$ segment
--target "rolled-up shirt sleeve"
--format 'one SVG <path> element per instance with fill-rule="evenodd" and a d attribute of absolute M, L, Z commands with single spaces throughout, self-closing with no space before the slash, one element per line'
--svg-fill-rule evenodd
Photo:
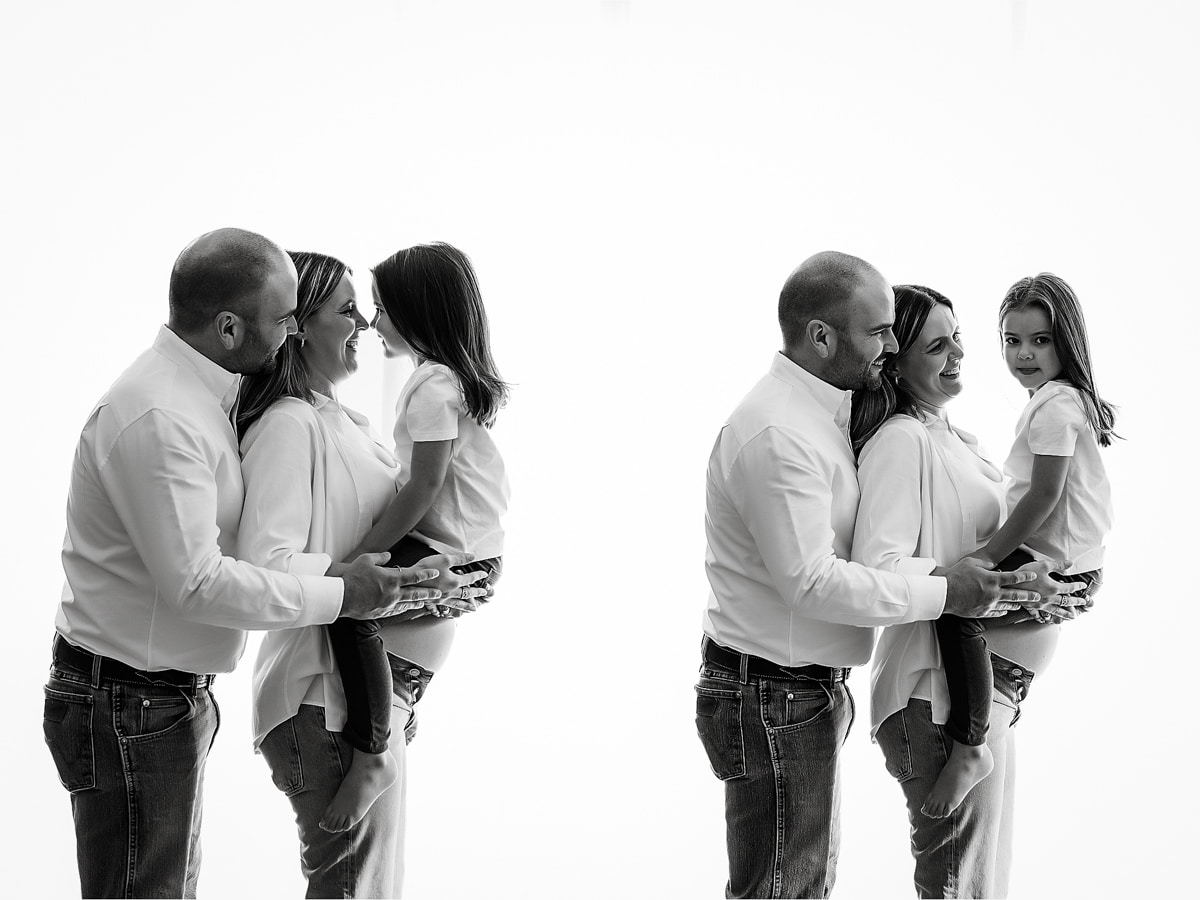
<path fill-rule="evenodd" d="M 885 428 L 869 442 L 860 456 L 858 470 L 860 497 L 853 542 L 852 560 L 870 567 L 906 575 L 927 575 L 937 566 L 934 558 L 914 556 L 921 534 L 923 507 L 921 488 L 922 448 L 919 436 L 904 428 Z"/>
<path fill-rule="evenodd" d="M 127 426 L 99 467 L 99 474 L 134 547 L 151 575 L 160 598 L 190 620 L 214 626 L 247 630 L 275 629 L 327 623 L 336 619 L 341 608 L 343 585 L 341 579 L 318 577 L 316 560 L 289 573 L 273 572 L 223 554 L 219 542 L 217 489 L 209 452 L 197 432 L 166 409 L 152 409 Z"/>
<path fill-rule="evenodd" d="M 812 448 L 789 429 L 769 426 L 745 444 L 733 465 L 743 471 L 729 481 L 741 487 L 731 498 L 752 535 L 775 587 L 785 603 L 811 618 L 833 623 L 862 626 L 880 626 L 937 618 L 945 607 L 945 580 L 923 573 L 901 574 L 881 571 L 837 557 L 834 547 L 835 537 L 831 517 L 834 500 L 831 479 Z"/>

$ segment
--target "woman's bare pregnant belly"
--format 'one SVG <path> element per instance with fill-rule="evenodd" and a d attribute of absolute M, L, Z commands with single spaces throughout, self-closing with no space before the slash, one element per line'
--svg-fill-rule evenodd
<path fill-rule="evenodd" d="M 435 673 L 442 666 L 450 651 L 456 628 L 454 619 L 424 615 L 417 618 L 405 619 L 403 615 L 381 620 L 381 635 L 387 652 L 412 662 Z"/>
<path fill-rule="evenodd" d="M 1011 624 L 989 624 L 985 630 L 988 650 L 1036 673 L 1042 673 L 1049 664 L 1057 645 L 1061 626 L 1057 624 L 1042 624 L 1030 621 Z"/>

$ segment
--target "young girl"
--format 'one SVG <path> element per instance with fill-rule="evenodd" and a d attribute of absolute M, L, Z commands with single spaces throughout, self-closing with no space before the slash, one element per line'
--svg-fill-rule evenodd
<path fill-rule="evenodd" d="M 1109 446 L 1113 438 L 1114 408 L 1097 393 L 1082 310 L 1072 289 L 1056 275 L 1045 273 L 1018 281 L 1007 292 L 998 313 L 1005 360 L 1011 373 L 1031 396 L 1016 426 L 1016 439 L 1004 468 L 1011 480 L 1007 496 L 1008 518 L 977 556 L 1003 570 L 1015 569 L 1036 558 L 1070 562 L 1059 580 L 1086 586 L 1075 594 L 1090 602 L 1101 584 L 1105 538 L 1111 526 L 1110 489 L 1098 448 Z M 978 638 L 983 626 L 975 620 L 938 620 L 937 629 L 951 699 L 950 728 L 955 740 L 951 755 L 923 806 L 923 813 L 937 817 L 948 815 L 992 768 L 991 756 L 983 740 L 992 690 L 986 643 Z M 973 641 L 963 632 L 975 632 Z M 1046 613 L 1038 620 L 1051 621 Z"/>
<path fill-rule="evenodd" d="M 401 463 L 398 495 L 357 548 L 357 553 L 391 550 L 391 565 L 407 566 L 436 552 L 470 553 L 475 561 L 454 570 L 482 572 L 476 587 L 492 588 L 500 576 L 503 535 L 500 519 L 507 506 L 508 488 L 503 462 L 488 430 L 508 397 L 508 385 L 501 380 L 491 354 L 487 321 L 474 271 L 466 254 L 442 242 L 403 249 L 372 269 L 376 313 L 373 321 L 389 358 L 409 357 L 418 365 L 399 396 L 394 434 L 396 459 Z M 359 737 L 350 768 L 321 823 L 330 831 L 347 830 L 359 820 L 397 775 L 389 769 L 388 739 L 393 685 L 414 704 L 448 653 L 454 630 L 453 611 L 435 607 L 431 615 L 405 614 L 382 622 L 337 622 L 329 628 L 347 699 L 347 734 Z M 411 715 L 405 738 L 410 741 L 416 726 Z"/>

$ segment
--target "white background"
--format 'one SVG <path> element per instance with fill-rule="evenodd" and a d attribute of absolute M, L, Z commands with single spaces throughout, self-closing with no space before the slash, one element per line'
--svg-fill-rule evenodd
<path fill-rule="evenodd" d="M 950 414 L 1002 459 L 1024 396 L 999 359 L 994 311 L 1011 281 L 1048 268 L 1067 279 L 1084 301 L 1102 395 L 1118 404 L 1122 442 L 1105 453 L 1119 513 L 1097 610 L 1066 628 L 1054 667 L 1038 676 L 1021 724 L 1014 897 L 1140 895 L 1168 893 L 1193 862 L 1195 716 L 1189 702 L 1196 488 L 1191 404 L 1196 330 L 1197 13 L 1189 2 L 670 3 L 656 2 L 410 3 L 29 3 L 2 13 L 4 332 L 8 400 L 3 445 L 9 621 L 3 770 L 9 784 L 1 845 L 6 894 L 65 896 L 77 891 L 69 804 L 39 735 L 41 696 L 59 587 L 64 500 L 74 442 L 91 406 L 165 321 L 167 277 L 175 255 L 192 236 L 228 224 L 259 230 L 289 248 L 325 251 L 349 261 L 369 309 L 368 267 L 402 246 L 441 238 L 475 259 L 502 373 L 517 387 L 496 429 L 513 481 L 505 577 L 495 604 L 462 622 L 455 650 L 421 707 L 421 733 L 410 751 L 409 897 L 720 897 L 725 874 L 722 795 L 693 732 L 693 684 L 704 601 L 703 471 L 718 426 L 778 349 L 775 298 L 790 269 L 815 250 L 840 249 L 869 259 L 893 282 L 925 282 L 953 298 L 967 342 L 966 390 Z M 201 895 L 289 897 L 303 893 L 290 810 L 249 745 L 249 679 L 255 636 L 237 673 L 217 679 L 224 720 L 208 769 Z M 902 799 L 860 717 L 845 748 L 844 840 L 837 897 L 909 897 L 911 869 Z M 368 339 L 343 398 L 388 432 L 391 397 L 403 378 Z M 865 710 L 867 671 L 857 671 L 851 687 Z"/>

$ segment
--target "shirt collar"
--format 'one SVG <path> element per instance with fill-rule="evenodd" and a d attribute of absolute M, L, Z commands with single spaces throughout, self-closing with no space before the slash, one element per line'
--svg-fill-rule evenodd
<path fill-rule="evenodd" d="M 241 376 L 226 369 L 210 359 L 189 345 L 168 327 L 164 325 L 160 329 L 153 346 L 155 350 L 168 359 L 193 372 L 200 381 L 219 401 L 223 412 L 228 415 L 236 402 L 240 385 Z"/>
<path fill-rule="evenodd" d="M 781 380 L 796 387 L 806 390 L 831 417 L 843 432 L 847 431 L 850 415 L 852 392 L 840 389 L 819 378 L 791 360 L 783 352 L 777 352 L 771 366 L 770 373 Z"/>

